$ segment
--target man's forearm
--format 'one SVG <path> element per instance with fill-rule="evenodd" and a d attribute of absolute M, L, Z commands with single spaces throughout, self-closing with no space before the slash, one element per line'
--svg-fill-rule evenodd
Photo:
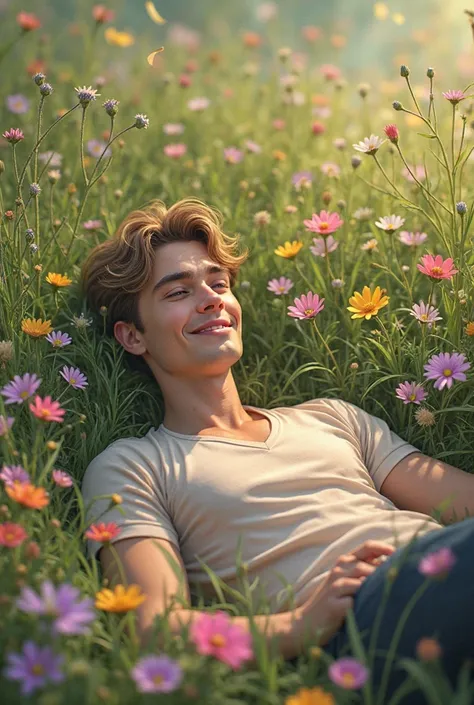
<path fill-rule="evenodd" d="M 294 610 L 268 615 L 255 615 L 253 620 L 257 629 L 265 638 L 268 645 L 275 639 L 279 651 L 285 660 L 297 657 L 301 652 L 303 646 L 301 617 L 298 610 Z M 191 624 L 202 615 L 203 611 L 179 609 L 169 613 L 167 620 L 172 634 L 176 635 L 180 634 L 183 626 Z M 250 632 L 251 628 L 248 617 L 230 617 L 232 623 Z M 142 644 L 149 642 L 151 626 L 142 633 L 141 640 Z"/>

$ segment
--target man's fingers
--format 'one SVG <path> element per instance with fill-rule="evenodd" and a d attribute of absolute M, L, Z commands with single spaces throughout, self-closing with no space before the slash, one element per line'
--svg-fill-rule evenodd
<path fill-rule="evenodd" d="M 370 541 L 363 544 L 353 551 L 353 555 L 360 560 L 367 561 L 371 559 L 377 558 L 382 555 L 389 556 L 395 551 L 395 548 L 389 544 L 381 541 Z"/>

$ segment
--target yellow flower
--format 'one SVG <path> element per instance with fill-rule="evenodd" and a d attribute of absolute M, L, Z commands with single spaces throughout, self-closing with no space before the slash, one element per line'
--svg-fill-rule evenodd
<path fill-rule="evenodd" d="M 288 241 L 285 242 L 284 246 L 280 245 L 274 252 L 276 254 L 282 257 L 290 259 L 296 256 L 299 252 L 303 246 L 303 242 L 295 240 L 291 243 Z"/>
<path fill-rule="evenodd" d="M 112 494 L 111 497 L 111 501 L 115 504 L 120 504 L 124 501 L 123 500 L 120 494 Z"/>
<path fill-rule="evenodd" d="M 373 9 L 374 11 L 374 15 L 377 19 L 384 20 L 388 17 L 390 12 L 388 7 L 385 3 L 381 2 L 376 2 L 374 5 Z"/>
<path fill-rule="evenodd" d="M 405 22 L 405 16 L 401 13 L 396 13 L 392 14 L 392 19 L 395 24 L 399 25 L 399 26 L 404 24 Z"/>
<path fill-rule="evenodd" d="M 73 281 L 66 276 L 56 273 L 49 272 L 46 278 L 47 282 L 52 285 L 59 288 L 69 286 Z"/>
<path fill-rule="evenodd" d="M 108 588 L 104 588 L 96 593 L 96 599 L 95 606 L 99 609 L 110 612 L 124 613 L 135 609 L 146 600 L 146 595 L 142 593 L 139 585 L 133 584 L 127 587 L 120 584 L 115 586 L 113 591 Z"/>
<path fill-rule="evenodd" d="M 336 702 L 333 696 L 319 687 L 309 688 L 305 688 L 303 687 L 295 694 L 286 698 L 285 705 L 335 705 Z"/>
<path fill-rule="evenodd" d="M 474 322 L 468 322 L 466 325 L 465 332 L 468 336 L 474 336 Z"/>
<path fill-rule="evenodd" d="M 21 328 L 23 332 L 33 337 L 41 337 L 46 335 L 52 331 L 51 320 L 44 321 L 41 319 L 23 319 L 21 323 Z"/>
<path fill-rule="evenodd" d="M 379 312 L 380 309 L 388 304 L 389 297 L 382 295 L 382 290 L 378 285 L 373 294 L 368 286 L 365 286 L 361 295 L 357 290 L 349 300 L 351 306 L 346 309 L 353 312 L 352 319 L 361 318 L 368 320 Z"/>
<path fill-rule="evenodd" d="M 286 160 L 286 153 L 281 150 L 273 150 L 272 155 L 274 159 L 278 161 L 282 161 Z"/>
<path fill-rule="evenodd" d="M 110 27 L 105 30 L 104 36 L 107 42 L 113 46 L 126 47 L 130 46 L 134 44 L 135 40 L 134 36 L 128 32 L 118 32 L 114 27 Z"/>

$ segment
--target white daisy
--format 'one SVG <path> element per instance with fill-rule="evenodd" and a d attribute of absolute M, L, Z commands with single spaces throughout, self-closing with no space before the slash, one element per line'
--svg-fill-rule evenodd
<path fill-rule="evenodd" d="M 353 148 L 358 151 L 371 155 L 374 155 L 386 140 L 379 137 L 371 133 L 371 136 L 365 138 L 357 144 L 353 144 Z"/>
<path fill-rule="evenodd" d="M 374 223 L 377 227 L 383 230 L 392 232 L 398 229 L 405 223 L 405 219 L 393 214 L 389 216 L 382 217 Z"/>

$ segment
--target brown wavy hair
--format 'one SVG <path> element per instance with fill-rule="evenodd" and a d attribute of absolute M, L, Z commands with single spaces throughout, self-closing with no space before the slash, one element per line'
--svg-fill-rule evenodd
<path fill-rule="evenodd" d="M 97 313 L 106 306 L 106 332 L 112 336 L 116 321 L 132 323 L 143 333 L 144 327 L 139 315 L 138 304 L 140 294 L 150 280 L 158 248 L 171 242 L 198 241 L 206 245 L 210 258 L 230 271 L 230 286 L 234 285 L 240 267 L 248 256 L 248 249 L 239 255 L 236 250 L 240 237 L 227 235 L 222 231 L 223 217 L 219 211 L 194 198 L 187 198 L 179 201 L 168 209 L 162 201 L 154 200 L 142 209 L 136 210 L 128 214 L 113 237 L 95 247 L 85 261 L 82 271 L 82 286 L 89 308 Z"/>

